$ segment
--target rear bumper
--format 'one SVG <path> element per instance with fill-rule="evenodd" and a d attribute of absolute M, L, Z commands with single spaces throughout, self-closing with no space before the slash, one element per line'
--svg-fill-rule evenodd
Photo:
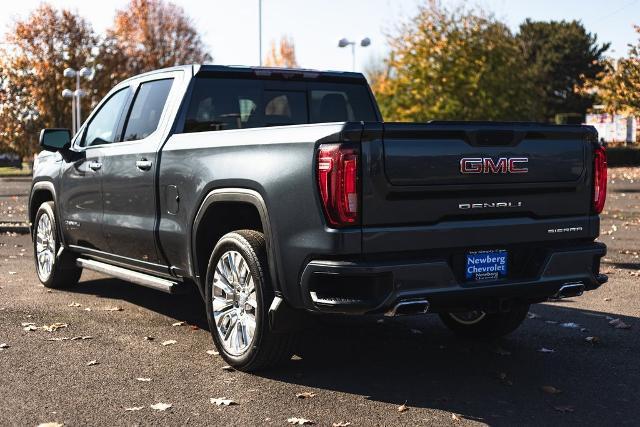
<path fill-rule="evenodd" d="M 477 308 L 491 311 L 496 306 L 503 307 L 504 303 L 533 303 L 543 301 L 557 294 L 562 286 L 569 283 L 582 283 L 585 290 L 593 290 L 607 281 L 607 277 L 599 273 L 600 258 L 606 254 L 606 246 L 599 242 L 586 245 L 546 250 L 545 256 L 534 274 L 530 277 L 489 282 L 466 282 L 460 280 L 460 276 L 455 274 L 450 259 L 413 260 L 386 262 L 359 262 L 316 260 L 309 262 L 304 269 L 301 280 L 302 295 L 306 309 L 313 311 L 354 314 L 383 313 L 405 300 L 427 300 L 431 311 L 460 311 Z"/>

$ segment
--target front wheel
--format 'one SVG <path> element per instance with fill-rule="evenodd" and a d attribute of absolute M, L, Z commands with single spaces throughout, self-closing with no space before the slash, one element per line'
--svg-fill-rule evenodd
<path fill-rule="evenodd" d="M 440 318 L 445 325 L 455 333 L 466 338 L 479 339 L 492 339 L 504 336 L 516 330 L 522 323 L 526 317 L 529 309 L 529 305 L 520 305 L 512 307 L 511 311 L 498 313 L 488 313 L 477 310 L 465 312 L 449 313 L 441 313 Z"/>
<path fill-rule="evenodd" d="M 227 363 L 234 368 L 245 371 L 253 371 L 273 366 L 290 359 L 293 352 L 294 336 L 290 333 L 276 333 L 271 330 L 268 318 L 268 310 L 274 298 L 274 293 L 270 280 L 264 237 L 262 233 L 251 230 L 239 230 L 224 235 L 219 241 L 214 249 L 209 261 L 206 282 L 206 300 L 208 320 L 214 343 Z"/>
<path fill-rule="evenodd" d="M 82 271 L 83 270 L 75 265 L 75 259 L 62 258 L 58 257 L 60 246 L 57 224 L 53 202 L 45 202 L 39 208 L 36 214 L 34 225 L 33 238 L 33 246 L 36 271 L 39 279 L 44 286 L 50 288 L 65 288 L 73 286 L 79 281 Z"/>

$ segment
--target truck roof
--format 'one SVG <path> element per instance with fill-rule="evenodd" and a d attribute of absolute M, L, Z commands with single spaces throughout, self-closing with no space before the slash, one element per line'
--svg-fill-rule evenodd
<path fill-rule="evenodd" d="M 362 73 L 342 71 L 321 70 L 300 68 L 289 68 L 233 65 L 193 64 L 189 64 L 155 70 L 131 77 L 136 77 L 169 71 L 180 70 L 191 71 L 193 76 L 209 76 L 232 77 L 248 77 L 252 75 L 258 78 L 265 78 L 303 80 L 338 81 L 351 81 L 366 82 L 366 79 Z"/>

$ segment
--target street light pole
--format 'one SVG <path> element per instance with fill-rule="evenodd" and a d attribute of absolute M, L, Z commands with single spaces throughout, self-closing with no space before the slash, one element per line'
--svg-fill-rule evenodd
<path fill-rule="evenodd" d="M 259 65 L 262 66 L 262 0 L 258 0 L 259 6 Z"/>
<path fill-rule="evenodd" d="M 76 108 L 75 103 L 76 105 L 74 92 L 68 89 L 64 89 L 62 92 L 62 96 L 65 98 L 71 98 L 72 116 L 72 134 L 75 135 L 76 133 Z"/>
<path fill-rule="evenodd" d="M 82 124 L 81 117 L 81 98 L 87 94 L 80 89 L 80 83 L 81 77 L 89 78 L 93 72 L 91 68 L 84 67 L 77 71 L 71 68 L 66 68 L 63 72 L 64 77 L 72 78 L 76 77 L 76 90 L 72 92 L 66 88 L 63 92 L 63 96 L 68 97 L 73 97 L 72 115 L 73 125 L 73 133 L 75 134 L 80 128 Z"/>
<path fill-rule="evenodd" d="M 338 47 L 343 48 L 351 45 L 352 57 L 352 71 L 356 71 L 356 49 L 355 51 L 356 41 L 351 41 L 346 38 L 341 38 L 343 39 L 339 40 Z M 371 40 L 367 37 L 365 37 L 359 43 L 361 47 L 367 47 L 371 44 Z"/>

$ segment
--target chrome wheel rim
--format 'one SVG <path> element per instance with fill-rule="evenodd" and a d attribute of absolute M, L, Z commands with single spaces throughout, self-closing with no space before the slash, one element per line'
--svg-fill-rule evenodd
<path fill-rule="evenodd" d="M 47 213 L 43 213 L 39 218 L 36 230 L 36 261 L 39 278 L 43 281 L 48 280 L 54 267 L 55 259 L 55 238 L 51 219 Z"/>
<path fill-rule="evenodd" d="M 246 352 L 252 344 L 255 336 L 256 322 L 258 311 L 255 284 L 247 262 L 238 251 L 227 251 L 218 259 L 213 279 L 213 293 L 212 300 L 213 314 L 218 338 L 225 351 L 231 355 L 238 356 Z"/>
<path fill-rule="evenodd" d="M 450 317 L 457 322 L 466 325 L 471 325 L 480 322 L 486 316 L 485 312 L 478 310 L 471 311 L 454 313 L 449 313 Z"/>

